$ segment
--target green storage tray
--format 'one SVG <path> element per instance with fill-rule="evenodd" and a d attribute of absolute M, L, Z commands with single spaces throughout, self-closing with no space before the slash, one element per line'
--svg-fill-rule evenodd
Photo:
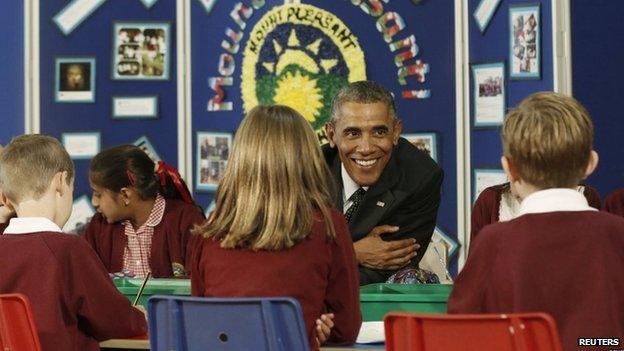
<path fill-rule="evenodd" d="M 446 304 L 452 288 L 452 284 L 371 284 L 360 287 L 360 298 L 362 317 L 364 321 L 382 321 L 385 314 L 391 311 L 414 312 L 437 313 L 446 313 L 447 309 Z"/>
<path fill-rule="evenodd" d="M 172 279 L 154 278 L 148 280 L 141 297 L 139 300 L 140 305 L 146 306 L 147 300 L 153 295 L 181 295 L 190 296 L 191 292 L 190 279 Z M 113 281 L 118 290 L 127 298 L 132 302 L 133 302 L 144 279 L 126 278 L 124 279 L 114 279 Z"/>

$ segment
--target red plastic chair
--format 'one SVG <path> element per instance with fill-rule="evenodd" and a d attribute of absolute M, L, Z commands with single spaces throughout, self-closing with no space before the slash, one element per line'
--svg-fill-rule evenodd
<path fill-rule="evenodd" d="M 41 348 L 31 308 L 30 303 L 27 297 L 21 294 L 6 294 L 0 296 L 0 349 L 4 351 L 41 351 Z"/>
<path fill-rule="evenodd" d="M 440 315 L 401 313 L 388 313 L 384 319 L 386 350 L 391 351 L 447 351 L 452 350 L 475 351 L 562 351 L 561 344 L 554 319 L 546 313 L 488 314 L 462 315 Z"/>

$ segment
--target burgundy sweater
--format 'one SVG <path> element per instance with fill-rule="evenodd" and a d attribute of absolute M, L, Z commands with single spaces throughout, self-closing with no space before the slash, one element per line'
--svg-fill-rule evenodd
<path fill-rule="evenodd" d="M 448 313 L 479 313 L 546 312 L 553 316 L 557 323 L 564 350 L 577 350 L 577 338 L 624 338 L 624 241 L 624 219 L 607 213 L 590 211 L 570 212 L 557 212 L 523 215 L 510 221 L 495 223 L 484 228 L 479 234 L 469 255 L 465 266 L 456 280 L 448 304 Z"/>
<path fill-rule="evenodd" d="M 171 199 L 167 199 L 162 221 L 154 229 L 150 257 L 150 269 L 153 277 L 173 277 L 172 263 L 178 263 L 185 266 L 188 254 L 187 249 L 187 244 L 190 237 L 190 230 L 197 224 L 201 224 L 204 220 L 204 214 L 194 205 Z M 124 225 L 120 223 L 109 224 L 103 216 L 98 213 L 93 217 L 86 230 L 85 237 L 91 246 L 96 252 L 109 272 L 113 273 L 122 271 L 124 250 L 127 245 L 127 237 L 124 233 Z"/>
<path fill-rule="evenodd" d="M 252 297 L 289 296 L 297 299 L 301 305 L 311 348 L 317 350 L 315 338 L 315 321 L 322 313 L 331 312 L 335 314 L 335 326 L 331 332 L 329 343 L 353 344 L 356 338 L 361 324 L 361 317 L 359 303 L 359 288 L 357 264 L 350 234 L 343 215 L 336 210 L 332 210 L 332 217 L 337 236 L 334 240 L 326 235 L 324 224 L 320 219 L 315 221 L 311 232 L 306 238 L 289 249 L 281 251 L 254 251 L 247 249 L 222 249 L 218 242 L 205 238 L 196 241 L 197 251 L 191 266 L 191 277 L 192 295 L 197 296 L 230 297 Z"/>
<path fill-rule="evenodd" d="M 481 192 L 472 209 L 471 216 L 471 242 L 480 231 L 484 227 L 489 224 L 499 222 L 501 198 L 503 192 L 509 191 L 509 183 L 505 183 L 486 188 Z M 590 206 L 599 210 L 601 209 L 601 203 L 600 196 L 597 190 L 590 186 L 584 186 L 583 194 L 587 200 L 589 205 Z"/>
<path fill-rule="evenodd" d="M 0 235 L 0 293 L 21 293 L 27 296 L 30 300 L 38 333 L 43 350 L 80 351 L 100 350 L 98 341 L 113 338 L 123 338 L 146 334 L 147 330 L 145 318 L 141 312 L 132 307 L 127 299 L 118 292 L 101 263 L 91 248 L 80 238 L 72 235 L 48 232 L 40 232 L 29 234 L 12 234 Z"/>
<path fill-rule="evenodd" d="M 604 207 L 604 211 L 620 216 L 624 217 L 624 188 L 622 189 L 618 189 L 613 192 L 607 196 L 605 200 Z"/>

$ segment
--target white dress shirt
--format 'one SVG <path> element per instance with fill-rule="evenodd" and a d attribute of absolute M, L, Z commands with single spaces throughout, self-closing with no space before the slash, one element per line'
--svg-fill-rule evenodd
<path fill-rule="evenodd" d="M 38 232 L 56 232 L 63 233 L 60 227 L 49 219 L 44 217 L 18 217 L 16 218 L 12 218 L 9 223 L 4 232 L 4 234 L 22 234 Z"/>
<path fill-rule="evenodd" d="M 590 207 L 584 195 L 576 190 L 565 188 L 553 188 L 534 192 L 522 200 L 520 207 L 520 215 L 532 213 L 543 213 L 563 211 L 597 211 L 597 209 Z"/>

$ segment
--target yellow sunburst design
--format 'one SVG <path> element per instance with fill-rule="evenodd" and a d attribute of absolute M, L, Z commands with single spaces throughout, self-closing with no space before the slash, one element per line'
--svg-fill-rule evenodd
<path fill-rule="evenodd" d="M 294 75 L 288 72 L 277 84 L 274 100 L 276 104 L 281 104 L 289 106 L 299 112 L 306 120 L 313 122 L 316 118 L 321 108 L 323 107 L 322 96 L 319 88 L 316 84 L 316 80 L 313 80 L 297 71 Z"/>
<path fill-rule="evenodd" d="M 341 19 L 326 10 L 307 4 L 286 4 L 273 8 L 260 18 L 249 34 L 248 38 L 266 38 L 267 34 L 283 23 L 289 23 L 314 27 L 322 31 L 339 50 L 349 70 L 347 80 L 351 82 L 362 80 L 366 80 L 366 68 L 363 51 L 354 35 L 352 45 L 345 45 L 343 35 L 352 33 Z M 310 72 L 327 73 L 338 63 L 333 59 L 321 59 L 318 64 L 304 53 L 304 48 L 317 56 L 320 51 L 321 41 L 315 41 L 303 47 L 296 30 L 289 32 L 287 42 L 281 44 L 273 39 L 272 45 L 276 54 L 280 56 L 281 62 L 259 62 L 259 49 L 264 43 L 264 39 L 254 40 L 248 40 L 244 50 L 241 75 L 241 94 L 244 110 L 247 112 L 259 103 L 256 94 L 256 81 L 261 77 L 256 77 L 256 64 L 260 64 L 275 76 L 285 68 L 292 63 Z M 306 89 L 293 86 L 277 94 L 274 100 L 277 104 L 277 97 L 291 94 L 292 100 L 288 104 L 304 114 L 308 120 L 313 120 L 321 105 L 321 94 L 307 94 L 305 91 L 319 91 L 315 81 L 311 81 L 308 77 L 300 77 L 313 87 Z M 326 20 L 332 26 L 322 26 L 307 17 L 303 18 L 288 15 L 293 12 L 301 11 L 306 13 L 317 14 Z M 287 79 L 284 77 L 280 85 L 281 89 L 286 86 Z M 311 108 L 310 100 L 316 101 L 315 107 Z M 267 23 L 271 25 L 271 29 L 264 28 Z M 278 18 L 277 22 L 272 22 L 270 18 Z M 336 33 L 336 28 L 340 29 L 340 35 Z M 296 79 L 296 75 L 287 80 Z M 291 105 L 302 106 L 300 108 Z"/>

